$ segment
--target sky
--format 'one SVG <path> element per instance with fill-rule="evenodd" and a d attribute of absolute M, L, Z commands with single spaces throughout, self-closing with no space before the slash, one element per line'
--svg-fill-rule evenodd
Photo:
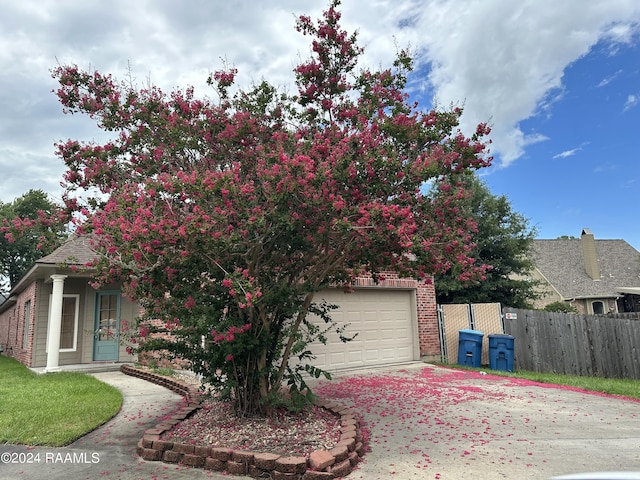
<path fill-rule="evenodd" d="M 412 50 L 416 67 L 409 80 L 409 92 L 424 110 L 455 105 L 465 108 L 460 128 L 469 135 L 479 121 L 490 123 L 493 165 L 478 172 L 494 195 L 506 195 L 514 211 L 523 215 L 540 238 L 579 237 L 583 228 L 590 228 L 597 239 L 623 239 L 640 251 L 640 240 L 640 2 L 632 0 L 342 0 L 343 27 L 357 31 L 365 52 L 361 65 L 374 68 L 390 66 L 398 47 Z M 0 201 L 9 203 L 32 188 L 45 190 L 55 201 L 61 198 L 62 161 L 55 156 L 54 143 L 69 139 L 100 140 L 101 134 L 89 119 L 65 114 L 52 91 L 57 87 L 50 71 L 57 66 L 71 64 L 145 85 L 151 83 L 167 91 L 192 85 L 200 96 L 216 95 L 206 84 L 208 74 L 226 65 L 238 68 L 240 87 L 264 80 L 295 93 L 292 68 L 309 54 L 308 40 L 293 29 L 296 15 L 305 14 L 317 19 L 329 1 L 263 0 L 179 0 L 0 0 Z"/>

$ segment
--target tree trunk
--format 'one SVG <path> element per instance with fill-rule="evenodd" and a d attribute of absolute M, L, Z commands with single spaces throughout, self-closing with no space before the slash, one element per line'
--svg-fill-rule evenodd
<path fill-rule="evenodd" d="M 291 331 L 284 351 L 282 356 L 281 363 L 276 379 L 271 388 L 275 386 L 280 387 L 288 363 L 295 337 L 300 325 L 307 314 L 314 297 L 314 292 L 311 292 L 306 295 L 302 306 L 297 316 Z"/>

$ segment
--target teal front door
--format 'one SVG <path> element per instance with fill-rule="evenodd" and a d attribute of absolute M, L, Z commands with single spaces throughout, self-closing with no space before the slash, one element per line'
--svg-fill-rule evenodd
<path fill-rule="evenodd" d="M 93 361 L 118 361 L 119 343 L 120 315 L 120 292 L 116 291 L 97 292 L 95 322 L 94 345 Z"/>

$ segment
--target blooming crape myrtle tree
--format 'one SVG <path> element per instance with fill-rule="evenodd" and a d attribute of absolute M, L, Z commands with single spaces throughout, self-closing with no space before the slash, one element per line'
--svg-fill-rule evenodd
<path fill-rule="evenodd" d="M 346 286 L 356 275 L 367 272 L 377 279 L 386 271 L 422 278 L 461 264 L 462 278 L 477 278 L 485 269 L 468 256 L 474 223 L 457 207 L 465 192 L 450 187 L 452 176 L 488 165 L 484 137 L 490 130 L 482 124 L 470 139 L 456 130 L 461 110 L 421 112 L 403 90 L 412 60 L 402 51 L 391 69 L 380 71 L 356 70 L 362 48 L 340 26 L 339 0 L 335 0 L 317 23 L 302 15 L 297 21 L 296 30 L 312 38 L 310 59 L 295 68 L 298 95 L 281 94 L 265 82 L 245 92 L 234 85 L 235 70 L 217 71 L 208 79 L 219 95 L 219 100 L 197 99 L 192 88 L 166 95 L 157 88 L 138 89 L 98 73 L 81 72 L 74 66 L 61 66 L 52 73 L 61 85 L 57 94 L 66 111 L 86 113 L 115 138 L 102 145 L 69 141 L 58 145 L 58 152 L 67 165 L 65 198 L 70 211 L 83 219 L 82 230 L 92 235 L 99 256 L 95 263 L 98 283 L 122 281 L 128 295 L 144 304 L 147 318 L 162 319 L 177 341 L 162 344 L 175 355 L 190 361 L 193 369 L 233 403 L 238 415 L 265 414 L 281 401 L 281 385 L 287 384 L 294 400 L 309 395 L 302 372 L 317 376 L 324 372 L 312 365 L 313 355 L 306 346 L 314 339 L 326 340 L 327 330 L 335 327 L 346 341 L 344 327 L 330 320 L 331 305 L 314 302 L 314 294 L 331 285 Z M 420 192 L 426 182 L 443 183 L 444 193 L 430 198 Z M 311 312 L 327 321 L 322 329 L 307 321 Z M 87 200 L 78 199 L 87 190 L 100 192 Z"/>

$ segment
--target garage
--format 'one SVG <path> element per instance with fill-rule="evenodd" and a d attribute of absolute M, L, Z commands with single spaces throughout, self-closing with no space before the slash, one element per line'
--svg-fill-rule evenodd
<path fill-rule="evenodd" d="M 331 316 L 340 325 L 349 324 L 344 334 L 348 336 L 358 333 L 354 340 L 346 343 L 341 342 L 334 331 L 329 335 L 327 345 L 316 343 L 311 344 L 310 348 L 317 358 L 313 361 L 313 365 L 329 371 L 384 365 L 413 361 L 419 357 L 416 338 L 414 331 L 415 320 L 415 291 L 384 288 L 357 289 L 352 293 L 346 293 L 340 289 L 328 289 L 318 293 L 315 300 L 318 304 L 323 299 L 332 304 L 339 305 L 338 309 L 332 311 Z M 319 318 L 315 317 L 312 321 L 325 325 Z"/>

